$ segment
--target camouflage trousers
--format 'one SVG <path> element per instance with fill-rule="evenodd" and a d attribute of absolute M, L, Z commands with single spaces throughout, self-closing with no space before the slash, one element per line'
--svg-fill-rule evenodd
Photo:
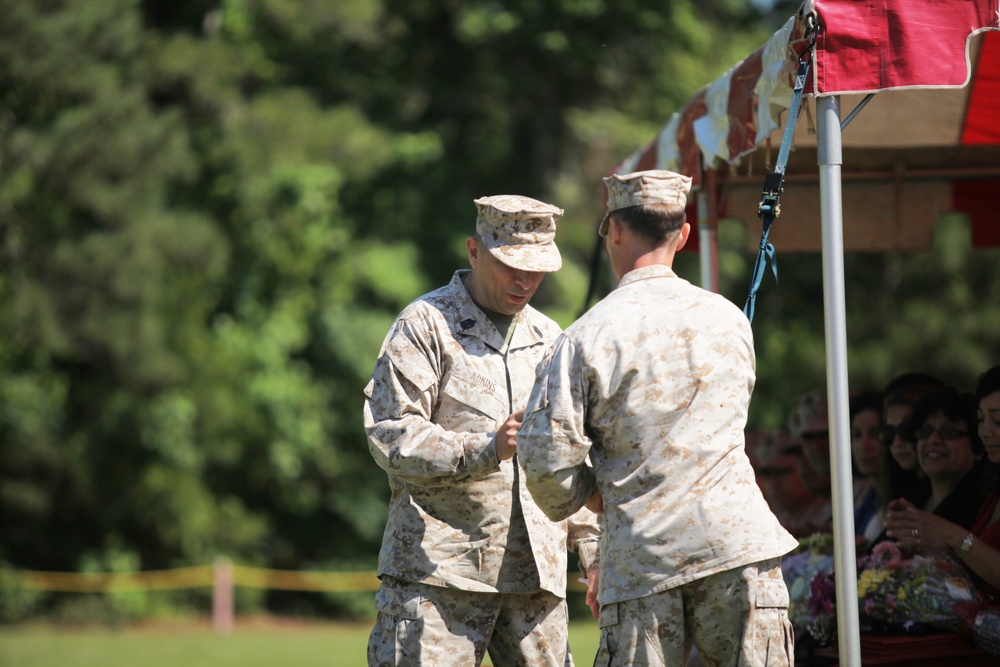
<path fill-rule="evenodd" d="M 465 591 L 402 581 L 386 576 L 376 595 L 377 620 L 368 641 L 368 663 L 369 667 L 416 665 L 479 666 L 488 652 L 495 667 L 573 667 L 568 647 L 568 612 L 565 600 L 545 591 L 523 594 L 486 593 Z"/>
<path fill-rule="evenodd" d="M 615 667 L 627 665 L 682 667 L 687 664 L 692 645 L 696 646 L 705 667 L 791 667 L 793 663 L 794 634 L 788 616 L 789 597 L 780 568 L 780 559 L 772 559 L 706 577 L 672 589 L 643 597 L 603 606 L 600 613 L 601 639 L 595 667 Z"/>

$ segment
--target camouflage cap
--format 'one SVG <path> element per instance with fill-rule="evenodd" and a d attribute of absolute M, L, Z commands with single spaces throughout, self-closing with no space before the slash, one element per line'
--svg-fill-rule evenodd
<path fill-rule="evenodd" d="M 496 195 L 474 200 L 478 210 L 476 232 L 492 255 L 501 262 L 516 269 L 537 272 L 549 272 L 558 270 L 562 263 L 561 256 L 555 243 L 556 223 L 563 215 L 562 209 L 531 198 L 517 195 Z"/>
<path fill-rule="evenodd" d="M 828 413 L 826 392 L 822 390 L 815 390 L 799 396 L 788 417 L 788 430 L 793 438 L 797 438 L 806 433 L 819 430 L 825 430 L 828 426 Z"/>
<path fill-rule="evenodd" d="M 678 205 L 682 208 L 686 207 L 688 194 L 690 190 L 692 181 L 690 177 L 666 170 L 649 170 L 623 174 L 614 174 L 603 179 L 608 189 L 607 213 L 631 206 L 665 203 Z M 599 231 L 602 236 L 607 233 L 608 217 L 606 214 Z"/>

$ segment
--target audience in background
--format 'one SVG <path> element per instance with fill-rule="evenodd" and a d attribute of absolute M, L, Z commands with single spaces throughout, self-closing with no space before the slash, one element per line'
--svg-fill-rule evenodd
<path fill-rule="evenodd" d="M 987 492 L 1000 495 L 1000 465 L 986 465 L 984 445 L 1000 448 L 1000 430 L 994 429 L 992 419 L 1000 424 L 1000 400 L 1000 390 L 990 390 L 1000 370 L 997 366 L 980 377 L 976 398 L 953 389 L 937 378 L 923 373 L 905 373 L 893 379 L 882 394 L 871 389 L 852 396 L 849 412 L 855 499 L 855 530 L 857 537 L 873 543 L 886 538 L 883 524 L 886 506 L 911 506 L 967 529 L 980 511 Z M 777 430 L 747 433 L 747 450 L 763 494 L 785 528 L 800 538 L 818 532 L 832 532 L 830 441 L 826 392 L 817 389 L 798 396 L 788 415 L 787 434 Z M 990 513 L 1000 514 L 995 495 L 991 495 Z M 991 481 L 984 487 L 984 471 Z"/>
<path fill-rule="evenodd" d="M 903 499 L 891 502 L 886 518 L 887 535 L 905 546 L 921 549 L 947 547 L 956 553 L 982 590 L 1000 600 L 1000 366 L 994 366 L 978 378 L 975 394 L 975 431 L 966 435 L 960 434 L 969 424 L 959 403 L 943 402 L 932 407 L 919 432 L 927 438 L 922 441 L 923 455 L 931 469 L 936 471 L 946 467 L 947 458 L 940 455 L 943 448 L 947 448 L 950 458 L 967 459 L 977 451 L 986 453 L 989 462 L 972 468 L 983 468 L 983 474 L 977 478 L 966 475 L 957 482 L 955 493 L 964 488 L 969 495 L 986 493 L 970 525 L 948 520 L 940 511 L 951 496 L 937 499 L 935 511 L 931 512 Z M 968 442 L 970 452 L 964 451 Z M 928 504 L 935 504 L 933 496 Z"/>
<path fill-rule="evenodd" d="M 972 396 L 950 388 L 924 396 L 916 405 L 912 414 L 918 464 L 929 481 L 928 489 L 911 499 L 892 499 L 887 508 L 886 530 L 874 543 L 893 538 L 888 532 L 889 527 L 888 516 L 900 508 L 910 507 L 932 513 L 945 520 L 967 529 L 971 526 L 985 497 L 983 477 L 985 467 L 983 446 L 979 438 L 975 402 Z"/>
<path fill-rule="evenodd" d="M 884 448 L 879 439 L 882 411 L 882 394 L 876 391 L 864 391 L 851 398 L 849 411 L 850 419 L 850 432 L 854 480 L 854 525 L 855 533 L 860 542 L 871 542 L 882 532 L 883 513 L 877 487 L 884 459 Z"/>
<path fill-rule="evenodd" d="M 855 498 L 855 530 L 859 545 L 865 541 L 868 553 L 879 553 L 874 544 L 887 540 L 898 541 L 905 559 L 930 550 L 950 549 L 963 564 L 986 601 L 1000 602 L 1000 366 L 995 366 L 979 377 L 974 396 L 951 388 L 935 377 L 920 373 L 907 373 L 894 378 L 882 393 L 866 391 L 851 396 L 849 417 Z M 826 395 L 820 390 L 798 396 L 788 417 L 790 445 L 782 448 L 783 435 L 770 432 L 753 434 L 748 440 L 761 489 L 783 525 L 800 540 L 817 532 L 832 533 L 830 440 Z M 806 595 L 797 604 L 812 610 L 814 590 L 808 567 L 831 568 L 833 559 L 822 554 L 822 539 L 802 542 L 803 552 L 782 564 L 791 590 L 797 582 Z M 811 656 L 811 610 L 791 617 L 796 631 L 797 656 Z M 813 498 L 822 508 L 822 518 L 804 530 L 796 529 L 804 507 L 816 508 L 808 499 Z"/>

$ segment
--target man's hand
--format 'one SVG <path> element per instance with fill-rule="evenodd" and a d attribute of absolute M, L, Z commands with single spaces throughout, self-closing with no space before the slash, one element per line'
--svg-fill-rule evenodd
<path fill-rule="evenodd" d="M 587 574 L 587 582 L 586 603 L 590 608 L 592 614 L 595 619 L 599 618 L 600 605 L 598 597 L 598 589 L 600 569 L 590 569 Z"/>
<path fill-rule="evenodd" d="M 601 494 L 600 490 L 595 487 L 595 491 L 585 505 L 589 509 L 596 514 L 602 515 L 605 513 L 602 494 Z"/>
<path fill-rule="evenodd" d="M 524 414 L 524 410 L 522 409 L 510 415 L 505 422 L 497 432 L 495 438 L 495 447 L 498 459 L 502 461 L 511 459 L 516 454 L 516 437 L 521 425 Z"/>

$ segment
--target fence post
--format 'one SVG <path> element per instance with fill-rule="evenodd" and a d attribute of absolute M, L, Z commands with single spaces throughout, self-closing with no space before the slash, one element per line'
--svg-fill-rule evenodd
<path fill-rule="evenodd" d="M 221 556 L 215 559 L 213 566 L 213 592 L 212 599 L 213 615 L 213 627 L 217 633 L 227 634 L 232 631 L 234 618 L 233 572 L 232 563 L 228 558 Z"/>

